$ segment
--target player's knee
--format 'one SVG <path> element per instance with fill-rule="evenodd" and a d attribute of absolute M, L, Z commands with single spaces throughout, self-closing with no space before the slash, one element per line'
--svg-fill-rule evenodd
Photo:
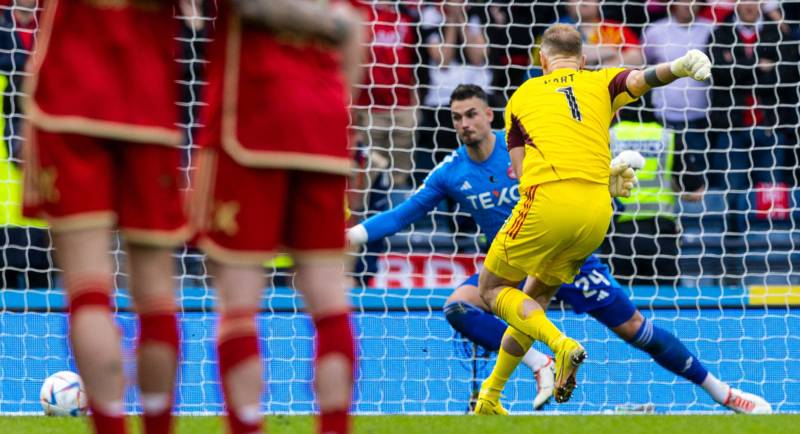
<path fill-rule="evenodd" d="M 342 272 L 341 260 L 328 258 L 317 260 L 312 258 L 298 257 L 296 267 L 295 285 L 303 294 L 307 310 L 313 317 L 322 317 L 348 310 L 350 301 L 347 294 L 346 281 Z"/>
<path fill-rule="evenodd" d="M 499 292 L 500 288 L 489 285 L 482 284 L 478 286 L 478 295 L 482 302 L 491 307 L 496 297 Z"/>
<path fill-rule="evenodd" d="M 502 341 L 502 348 L 511 355 L 517 357 L 523 356 L 532 343 L 532 339 L 526 335 L 510 327 L 509 331 L 504 334 Z"/>
<path fill-rule="evenodd" d="M 629 342 L 634 341 L 645 323 L 645 319 L 638 310 L 634 312 L 632 317 L 620 325 L 614 328 L 613 331 L 622 339 Z"/>
<path fill-rule="evenodd" d="M 452 293 L 448 297 L 445 301 L 444 306 L 447 306 L 457 302 L 466 301 L 463 296 L 463 295 L 458 292 L 460 288 L 456 288 L 456 290 Z"/>
<path fill-rule="evenodd" d="M 639 318 L 637 320 L 639 327 L 628 341 L 631 345 L 644 351 L 654 356 L 659 356 L 669 350 L 675 338 L 671 339 L 669 335 L 664 333 L 663 330 L 655 326 L 652 321 L 648 321 L 639 314 L 634 316 Z M 632 324 L 636 324 L 634 321 Z"/>
<path fill-rule="evenodd" d="M 449 298 L 443 306 L 443 311 L 445 318 L 451 326 L 459 330 L 468 320 L 471 312 L 475 312 L 477 309 L 472 305 L 464 300 L 458 299 L 451 301 Z"/>
<path fill-rule="evenodd" d="M 484 303 L 483 299 L 480 295 L 478 287 L 473 285 L 463 285 L 456 288 L 451 294 L 445 302 L 445 306 L 457 302 L 465 302 L 484 309 L 484 310 L 488 310 Z"/>

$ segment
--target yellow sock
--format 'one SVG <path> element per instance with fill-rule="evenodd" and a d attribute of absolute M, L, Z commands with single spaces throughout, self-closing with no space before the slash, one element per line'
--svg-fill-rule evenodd
<path fill-rule="evenodd" d="M 493 401 L 498 401 L 504 387 L 510 376 L 519 364 L 522 358 L 532 344 L 532 340 L 526 335 L 511 327 L 507 327 L 503 339 L 509 336 L 513 338 L 522 348 L 522 356 L 515 356 L 507 352 L 501 345 L 496 362 L 490 375 L 482 384 L 481 392 L 481 396 Z"/>
<path fill-rule="evenodd" d="M 529 312 L 527 316 L 522 315 L 524 308 L 524 303 L 528 300 L 535 303 L 533 299 L 521 291 L 515 288 L 506 287 L 499 294 L 495 303 L 495 307 L 496 313 L 510 325 L 531 338 L 546 343 L 555 354 L 560 346 L 557 344 L 563 333 L 549 321 L 542 309 L 537 309 Z"/>

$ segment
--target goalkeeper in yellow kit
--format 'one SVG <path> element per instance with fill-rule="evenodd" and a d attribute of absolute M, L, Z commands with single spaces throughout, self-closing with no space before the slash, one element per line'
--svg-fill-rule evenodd
<path fill-rule="evenodd" d="M 508 324 L 493 372 L 483 384 L 475 409 L 476 414 L 508 414 L 498 400 L 508 378 L 535 339 L 546 343 L 556 356 L 556 401 L 567 402 L 576 384 L 575 373 L 587 354 L 579 343 L 566 336 L 547 319 L 544 311 L 553 295 L 562 284 L 571 282 L 583 262 L 602 243 L 612 217 L 611 196 L 628 196 L 635 179 L 633 169 L 636 161 L 611 160 L 609 145 L 609 127 L 616 110 L 633 101 L 653 87 L 662 86 L 684 76 L 703 81 L 710 75 L 710 61 L 702 52 L 693 49 L 677 60 L 641 70 L 610 68 L 593 71 L 583 70 L 582 39 L 578 31 L 568 25 L 555 24 L 544 33 L 540 53 L 544 76 L 530 79 L 519 88 L 508 102 L 505 115 L 507 142 L 514 171 L 520 175 L 520 200 L 492 244 L 479 279 L 479 289 L 482 299 Z M 523 292 L 516 288 L 526 277 L 528 281 Z"/>

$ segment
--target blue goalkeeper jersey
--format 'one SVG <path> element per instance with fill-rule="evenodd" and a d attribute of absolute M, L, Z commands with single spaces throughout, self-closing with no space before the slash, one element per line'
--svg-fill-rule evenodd
<path fill-rule="evenodd" d="M 495 132 L 496 141 L 494 149 L 488 159 L 482 162 L 476 162 L 469 157 L 465 146 L 460 147 L 447 157 L 428 175 L 423 184 L 411 197 L 397 207 L 367 219 L 363 224 L 367 231 L 370 242 L 396 233 L 429 213 L 445 198 L 450 198 L 459 204 L 461 211 L 467 212 L 479 226 L 489 245 L 510 214 L 519 198 L 518 181 L 512 170 L 510 157 L 505 145 L 505 136 L 503 131 Z"/>
<path fill-rule="evenodd" d="M 374 241 L 394 234 L 428 214 L 445 198 L 450 198 L 460 204 L 460 208 L 472 217 L 485 235 L 488 247 L 519 200 L 518 181 L 514 175 L 509 154 L 505 144 L 505 133 L 497 130 L 495 147 L 489 158 L 482 162 L 475 162 L 469 157 L 465 146 L 461 146 L 431 171 L 420 188 L 414 194 L 401 204 L 394 208 L 376 215 L 363 222 L 368 235 L 368 241 Z M 590 273 L 593 268 L 606 267 L 596 256 L 591 255 L 584 264 L 581 271 Z"/>
<path fill-rule="evenodd" d="M 487 238 L 488 247 L 510 214 L 519 198 L 518 182 L 513 173 L 509 154 L 505 145 L 505 134 L 501 131 L 495 133 L 496 143 L 492 154 L 486 161 L 479 163 L 470 159 L 464 146 L 456 150 L 432 171 L 418 190 L 404 202 L 396 207 L 367 219 L 363 224 L 368 234 L 368 241 L 374 241 L 396 233 L 432 211 L 444 198 L 450 198 L 460 204 L 460 209 L 470 214 Z M 599 312 L 597 318 L 607 325 L 614 327 L 629 319 L 635 309 L 609 271 L 596 255 L 589 255 L 572 284 L 563 284 L 555 297 L 569 303 L 577 313 L 590 312 Z M 462 284 L 478 285 L 478 275 L 474 274 Z M 616 309 L 599 309 L 614 304 Z"/>

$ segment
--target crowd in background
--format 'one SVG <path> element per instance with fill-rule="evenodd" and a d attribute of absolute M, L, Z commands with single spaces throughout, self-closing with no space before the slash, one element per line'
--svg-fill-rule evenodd
<path fill-rule="evenodd" d="M 492 105 L 501 111 L 509 95 L 527 78 L 538 75 L 536 48 L 537 38 L 552 22 L 574 23 L 585 37 L 587 67 L 618 66 L 640 67 L 674 59 L 688 47 L 708 52 L 715 66 L 712 79 L 707 83 L 678 82 L 658 91 L 629 115 L 644 120 L 654 119 L 681 133 L 682 142 L 690 151 L 729 150 L 735 154 L 753 147 L 752 180 L 796 183 L 790 169 L 796 166 L 797 118 L 798 47 L 800 3 L 770 1 L 746 2 L 719 1 L 534 1 L 492 0 L 488 1 L 362 1 L 371 23 L 370 66 L 358 103 L 361 138 L 376 157 L 372 169 L 390 171 L 394 187 L 403 187 L 413 173 L 418 181 L 458 143 L 452 130 L 447 106 L 451 90 L 461 82 L 485 87 L 492 95 Z M 720 174 L 727 169 L 750 169 L 736 166 L 743 158 L 733 155 L 728 162 L 720 152 L 703 168 Z M 741 188 L 743 180 L 711 176 L 710 187 Z M 408 137 L 416 131 L 415 150 Z M 496 126 L 502 125 L 502 116 L 497 116 Z M 755 126 L 756 134 L 745 133 Z"/>
<path fill-rule="evenodd" d="M 361 8 L 366 20 L 369 47 L 360 95 L 352 103 L 356 158 L 364 173 L 351 185 L 356 192 L 349 200 L 357 218 L 386 208 L 391 192 L 416 188 L 432 168 L 459 145 L 452 126 L 448 104 L 451 91 L 460 83 L 476 84 L 487 89 L 496 112 L 494 127 L 502 127 L 502 109 L 513 91 L 527 79 L 541 74 L 537 52 L 538 38 L 552 22 L 574 24 L 584 36 L 587 67 L 619 66 L 638 67 L 671 60 L 693 47 L 708 53 L 714 65 L 711 80 L 705 83 L 682 80 L 653 92 L 649 98 L 620 113 L 620 119 L 659 123 L 676 133 L 676 191 L 686 201 L 699 201 L 707 191 L 724 191 L 729 212 L 722 231 L 733 235 L 747 231 L 746 211 L 753 206 L 747 192 L 755 188 L 781 193 L 799 185 L 798 119 L 800 64 L 800 2 L 711 0 L 695 1 L 465 0 L 350 0 Z M 3 98 L 3 125 L 7 160 L 18 164 L 22 114 L 20 104 L 23 66 L 35 43 L 36 0 L 0 0 L 0 73 L 9 80 Z M 45 229 L 16 228 L 19 222 L 6 219 L 0 239 L 5 285 L 31 287 L 35 275 L 19 277 L 18 272 L 53 269 Z M 184 69 L 182 104 L 186 109 L 183 124 L 191 145 L 202 79 L 202 61 L 206 19 L 184 19 L 182 63 Z M 204 8 L 200 0 L 182 0 L 179 16 L 202 16 Z M 458 221 L 458 228 L 469 230 L 471 222 Z"/>
<path fill-rule="evenodd" d="M 754 210 L 752 192 L 785 205 L 792 199 L 777 199 L 798 186 L 798 111 L 800 72 L 800 2 L 756 1 L 577 1 L 398 1 L 360 1 L 370 21 L 370 47 L 367 74 L 356 108 L 358 137 L 362 145 L 361 162 L 368 177 L 355 185 L 355 190 L 371 192 L 369 196 L 353 195 L 351 206 L 367 215 L 391 205 L 386 193 L 418 187 L 432 168 L 459 145 L 451 123 L 448 106 L 450 93 L 458 83 L 476 84 L 487 89 L 496 112 L 494 127 L 502 128 L 502 109 L 512 92 L 527 79 L 541 74 L 537 52 L 538 38 L 551 22 L 574 24 L 584 36 L 587 68 L 614 66 L 641 67 L 673 60 L 692 47 L 707 53 L 714 64 L 711 79 L 704 83 L 681 80 L 653 92 L 648 98 L 620 112 L 620 120 L 659 123 L 675 134 L 674 193 L 684 201 L 702 203 L 706 192 L 723 191 L 726 212 L 720 227 L 704 228 L 740 238 L 750 230 L 748 215 Z M 645 233 L 646 237 L 678 240 L 681 224 L 670 214 L 666 227 L 659 222 L 650 229 L 639 221 L 630 232 Z M 634 245 L 645 249 L 629 236 L 606 250 L 611 257 L 623 251 L 642 256 Z M 677 264 L 678 249 L 655 243 L 652 255 L 671 256 L 669 263 Z M 451 225 L 452 232 L 470 232 L 470 223 L 456 218 Z M 678 275 L 676 264 L 651 271 L 657 275 Z M 382 252 L 386 248 L 380 242 L 370 250 Z M 611 232 L 625 232 L 619 224 Z"/>

